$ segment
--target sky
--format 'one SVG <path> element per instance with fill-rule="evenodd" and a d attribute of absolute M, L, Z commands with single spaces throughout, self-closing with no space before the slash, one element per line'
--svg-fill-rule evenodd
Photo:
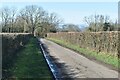
<path fill-rule="evenodd" d="M 95 14 L 99 14 L 110 16 L 110 18 L 112 21 L 116 21 L 114 20 L 118 19 L 118 3 L 117 1 L 115 2 L 110 1 L 112 2 L 16 2 L 12 1 L 14 2 L 10 1 L 12 2 L 4 2 L 0 4 L 0 8 L 2 7 L 6 7 L 6 6 L 10 7 L 14 7 L 18 9 L 24 8 L 27 5 L 36 5 L 42 7 L 42 8 L 50 13 L 54 12 L 58 14 L 64 21 L 64 23 L 71 23 L 80 25 L 81 24 L 85 24 L 84 19 L 82 19 L 86 16 L 95 15 Z"/>
<path fill-rule="evenodd" d="M 0 0 L 2 2 L 118 2 L 120 0 Z"/>

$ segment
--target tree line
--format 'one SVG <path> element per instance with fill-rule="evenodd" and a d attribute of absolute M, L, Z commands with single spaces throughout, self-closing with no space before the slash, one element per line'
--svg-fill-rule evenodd
<path fill-rule="evenodd" d="M 21 33 L 25 32 L 23 33 L 30 33 L 38 35 L 44 35 L 44 37 L 46 33 L 51 32 L 80 32 L 81 30 L 79 26 L 80 25 L 72 24 L 63 24 L 60 28 L 60 24 L 63 23 L 63 19 L 59 17 L 56 13 L 49 13 L 46 11 L 41 7 L 34 5 L 29 5 L 27 6 L 26 6 L 22 9 L 18 10 L 15 8 L 4 7 L 0 9 L 1 10 L 0 13 L 1 17 L 0 17 L 2 20 L 2 22 L 0 22 L 0 26 L 2 27 L 2 32 L 6 32 L 13 33 L 17 32 L 17 33 L 21 32 Z M 109 16 L 99 15 L 92 15 L 90 16 L 84 17 L 84 21 L 86 22 L 88 26 L 85 30 L 86 31 L 90 31 L 94 32 L 101 31 L 113 31 L 120 30 L 120 28 L 118 26 L 117 19 L 115 23 L 114 23 L 110 20 Z"/>
<path fill-rule="evenodd" d="M 34 34 L 34 33 L 38 34 L 40 32 L 39 36 L 41 34 L 45 34 L 47 32 L 56 32 L 57 30 L 58 25 L 62 22 L 62 19 L 59 18 L 56 13 L 49 13 L 46 11 L 41 7 L 34 5 L 29 5 L 18 11 L 16 8 L 11 8 L 5 7 L 1 9 L 1 17 L 2 21 L 0 25 L 2 28 L 2 32 L 25 32 Z"/>
<path fill-rule="evenodd" d="M 113 22 L 110 20 L 110 16 L 98 15 L 94 14 L 96 15 L 92 15 L 90 16 L 84 17 L 84 21 L 87 23 L 88 27 L 87 26 L 86 31 L 98 32 L 99 31 L 116 31 L 120 30 L 120 28 L 118 24 L 118 23 L 117 19 L 115 22 Z"/>

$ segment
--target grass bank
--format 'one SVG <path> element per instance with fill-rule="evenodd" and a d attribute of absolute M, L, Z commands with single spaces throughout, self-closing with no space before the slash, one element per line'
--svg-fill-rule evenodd
<path fill-rule="evenodd" d="M 101 62 L 105 62 L 103 63 L 108 64 L 110 65 L 114 68 L 118 70 L 118 68 L 120 68 L 119 64 L 120 60 L 118 60 L 118 58 L 114 56 L 109 55 L 104 53 L 100 53 L 90 50 L 82 48 L 81 48 L 77 45 L 72 44 L 61 40 L 51 38 L 47 38 L 47 39 L 56 43 L 62 46 L 66 47 L 75 51 L 81 54 L 89 57 L 89 58 L 93 58 Z"/>
<path fill-rule="evenodd" d="M 44 57 L 39 48 L 39 46 L 37 42 L 37 39 L 35 38 L 31 38 L 27 45 L 25 45 L 25 48 L 19 52 L 19 53 L 18 57 L 14 66 L 11 70 L 11 73 L 14 75 L 11 77 L 17 80 L 22 80 L 24 79 L 27 80 L 25 79 L 30 80 L 28 79 L 33 80 L 52 80 L 52 75 L 44 58 Z"/>

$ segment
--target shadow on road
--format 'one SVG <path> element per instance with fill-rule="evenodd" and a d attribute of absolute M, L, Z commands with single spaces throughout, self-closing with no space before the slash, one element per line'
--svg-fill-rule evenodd
<path fill-rule="evenodd" d="M 50 55 L 48 47 L 46 44 L 42 43 L 42 45 L 45 51 L 47 56 L 49 59 L 48 60 L 52 63 L 50 64 L 54 66 L 55 74 L 56 75 L 58 80 L 73 80 L 73 78 L 74 80 L 73 75 L 79 74 L 75 72 L 74 71 L 72 68 L 70 68 L 70 66 L 63 62 L 60 62 L 59 58 L 57 58 L 54 56 Z M 68 72 L 68 69 L 69 69 L 70 72 Z M 69 67 L 69 68 L 68 68 L 68 67 Z"/>
<path fill-rule="evenodd" d="M 80 73 L 81 69 L 82 68 L 76 68 L 76 65 L 74 65 L 71 66 L 65 62 L 60 59 L 58 55 L 55 55 L 59 53 L 55 53 L 57 51 L 54 51 L 54 53 L 51 53 L 52 52 L 51 49 L 56 48 L 57 50 L 57 47 L 47 47 L 51 45 L 49 42 L 45 41 L 43 41 L 42 45 L 45 51 L 45 53 L 49 59 L 48 60 L 52 63 L 50 64 L 54 66 L 54 70 L 55 74 L 57 77 L 56 76 L 57 79 L 55 80 L 119 80 L 115 78 L 87 78 L 86 74 L 85 76 L 83 72 L 83 75 L 81 71 Z M 74 68 L 72 67 L 74 66 Z M 78 75 L 79 74 L 81 75 Z"/>

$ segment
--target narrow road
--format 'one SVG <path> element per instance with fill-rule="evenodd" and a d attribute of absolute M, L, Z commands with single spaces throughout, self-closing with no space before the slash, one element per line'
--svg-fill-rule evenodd
<path fill-rule="evenodd" d="M 47 52 L 48 52 L 50 57 L 52 58 L 54 63 L 56 64 L 58 68 L 60 73 L 61 73 L 61 78 L 118 78 L 118 72 L 117 72 L 95 62 L 90 60 L 87 58 L 73 51 L 58 45 L 58 44 L 55 43 L 44 39 L 41 39 L 41 41 L 45 46 L 47 48 Z"/>

